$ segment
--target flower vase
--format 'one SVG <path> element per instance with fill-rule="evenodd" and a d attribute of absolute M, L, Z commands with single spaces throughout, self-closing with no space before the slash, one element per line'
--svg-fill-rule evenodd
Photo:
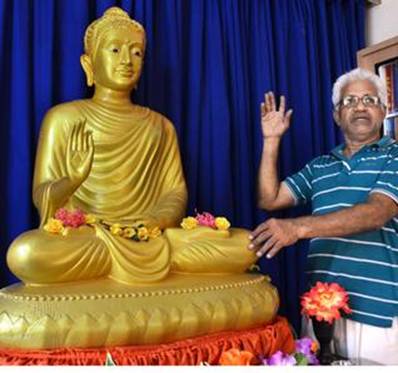
<path fill-rule="evenodd" d="M 319 352 L 318 359 L 321 365 L 330 365 L 335 359 L 336 361 L 336 356 L 332 352 L 331 348 L 331 344 L 333 336 L 334 328 L 334 323 L 330 323 L 325 321 L 319 321 L 313 316 L 312 321 L 314 333 L 319 343 L 320 348 Z"/>

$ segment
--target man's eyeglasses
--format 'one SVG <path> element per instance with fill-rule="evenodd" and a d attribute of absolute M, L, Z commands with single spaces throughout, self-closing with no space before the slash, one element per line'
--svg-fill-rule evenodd
<path fill-rule="evenodd" d="M 357 107 L 360 101 L 361 101 L 364 106 L 367 107 L 375 107 L 380 105 L 381 101 L 379 97 L 372 95 L 365 95 L 361 97 L 360 97 L 353 95 L 349 95 L 342 98 L 342 100 L 336 105 L 339 106 L 343 107 L 352 108 Z"/>

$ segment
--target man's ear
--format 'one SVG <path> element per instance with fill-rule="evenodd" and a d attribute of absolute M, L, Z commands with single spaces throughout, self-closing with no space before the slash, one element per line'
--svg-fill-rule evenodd
<path fill-rule="evenodd" d="M 333 112 L 333 116 L 334 120 L 339 127 L 340 125 L 340 118 L 339 111 L 338 109 L 334 109 Z"/>
<path fill-rule="evenodd" d="M 90 88 L 94 83 L 94 74 L 93 70 L 91 57 L 86 54 L 82 54 L 80 58 L 80 62 L 85 73 L 86 77 L 87 84 Z"/>
<path fill-rule="evenodd" d="M 386 106 L 383 105 L 381 106 L 383 114 L 383 120 L 387 114 L 387 110 Z"/>

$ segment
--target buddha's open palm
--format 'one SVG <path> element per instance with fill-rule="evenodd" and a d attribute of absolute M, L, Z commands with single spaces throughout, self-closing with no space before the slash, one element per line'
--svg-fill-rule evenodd
<path fill-rule="evenodd" d="M 281 95 L 279 108 L 278 111 L 276 107 L 275 98 L 273 92 L 269 92 L 265 94 L 265 101 L 261 105 L 261 122 L 262 128 L 263 138 L 280 138 L 286 132 L 289 127 L 290 123 L 290 119 L 292 114 L 292 110 L 288 110 L 285 114 L 285 97 Z"/>
<path fill-rule="evenodd" d="M 85 130 L 85 119 L 82 119 L 73 125 L 68 141 L 66 152 L 66 165 L 68 176 L 72 183 L 77 187 L 81 185 L 85 181 L 89 174 L 92 166 L 94 154 L 94 143 L 92 133 Z"/>

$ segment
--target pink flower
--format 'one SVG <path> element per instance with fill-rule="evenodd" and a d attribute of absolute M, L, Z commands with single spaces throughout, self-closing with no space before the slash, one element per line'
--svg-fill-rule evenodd
<path fill-rule="evenodd" d="M 80 226 L 85 224 L 85 214 L 80 210 L 78 209 L 70 213 L 69 218 L 70 226 L 76 228 Z"/>
<path fill-rule="evenodd" d="M 199 225 L 204 226 L 210 227 L 212 228 L 216 228 L 215 219 L 215 217 L 211 214 L 207 212 L 203 212 L 202 214 L 198 213 L 197 212 L 196 219 L 197 220 Z"/>
<path fill-rule="evenodd" d="M 62 221 L 63 225 L 66 227 L 71 227 L 76 228 L 80 226 L 85 224 L 85 215 L 82 211 L 78 209 L 71 212 L 64 208 L 61 208 L 56 211 L 55 215 L 56 219 Z"/>
<path fill-rule="evenodd" d="M 272 366 L 278 365 L 291 366 L 296 365 L 296 360 L 293 356 L 286 354 L 281 351 L 277 351 L 268 359 L 264 359 L 263 361 L 263 365 L 274 365 Z"/>
<path fill-rule="evenodd" d="M 55 214 L 55 218 L 62 221 L 64 224 L 64 226 L 69 213 L 68 212 L 65 208 L 61 208 L 57 210 Z"/>

